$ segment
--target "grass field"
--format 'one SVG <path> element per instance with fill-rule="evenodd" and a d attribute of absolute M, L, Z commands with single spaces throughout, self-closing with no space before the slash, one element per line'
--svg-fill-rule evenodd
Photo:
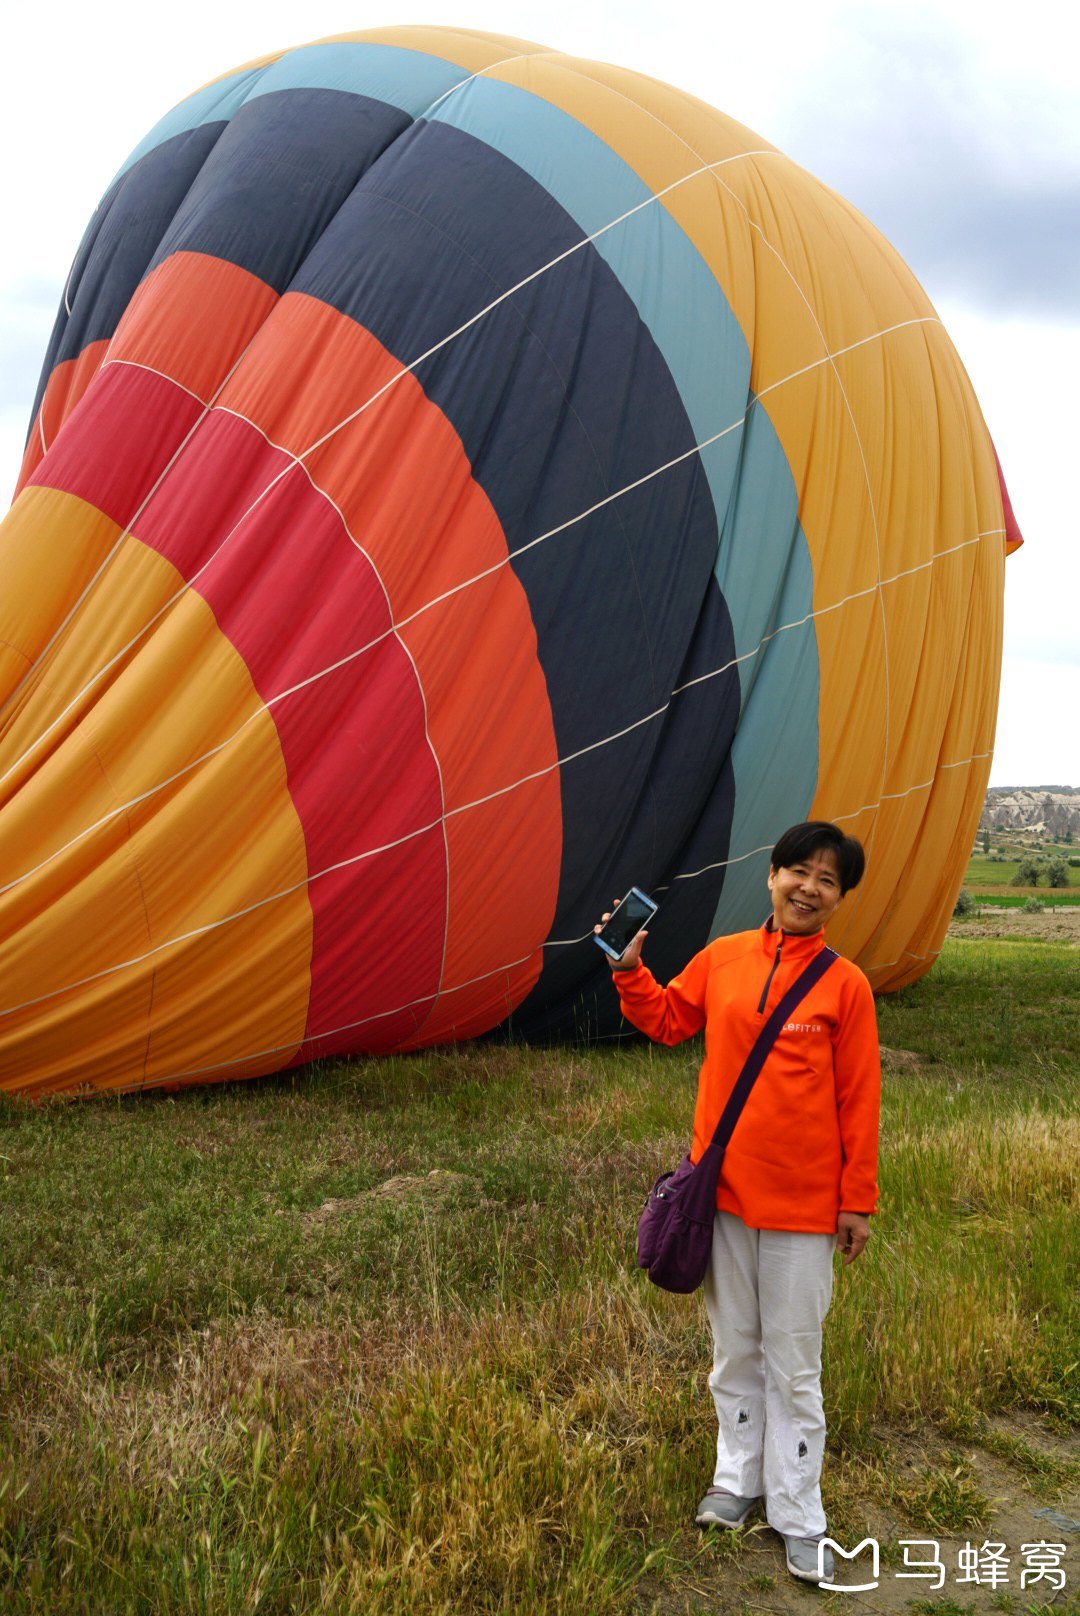
<path fill-rule="evenodd" d="M 977 905 L 992 908 L 1020 908 L 1033 898 L 1049 911 L 1080 906 L 1080 865 L 1070 865 L 1067 860 L 1080 857 L 1072 844 L 1048 844 L 1035 848 L 1023 845 L 1013 833 L 993 833 L 991 843 L 1009 855 L 1003 860 L 993 860 L 982 852 L 981 837 L 969 860 L 963 884 Z M 1013 886 L 1012 881 L 1018 870 L 1020 858 L 1034 856 L 1066 862 L 1068 885 L 1063 888 L 1049 888 L 1044 872 L 1037 885 Z"/>
<path fill-rule="evenodd" d="M 991 887 L 1004 887 L 1010 884 L 1019 867 L 1019 859 L 1007 859 L 999 862 L 980 855 L 972 855 L 964 879 L 964 885 L 978 888 Z M 1035 890 L 1054 898 L 1058 893 L 1075 892 L 1080 888 L 1080 866 L 1067 866 L 1069 887 L 1062 889 L 1050 889 L 1043 878 Z"/>
<path fill-rule="evenodd" d="M 980 833 L 965 872 L 964 886 L 975 889 L 1006 889 L 1018 871 L 1020 860 L 1033 858 L 1040 862 L 1060 861 L 1066 864 L 1068 888 L 1051 889 L 1047 887 L 1045 872 L 1036 887 L 1015 889 L 1023 894 L 1034 890 L 1053 900 L 1080 889 L 1080 864 L 1070 864 L 1069 859 L 1080 859 L 1080 848 L 1070 843 L 1042 841 L 1036 847 L 1028 834 L 1004 831 L 991 832 L 990 843 L 992 849 L 1005 855 L 1002 859 L 993 859 L 983 849 L 983 839 Z"/>
<path fill-rule="evenodd" d="M 969 889 L 977 904 L 1000 908 L 1020 908 L 1033 897 L 1046 909 L 1075 908 L 1080 902 L 1080 889 L 1013 888 L 1001 886 L 997 887 L 973 887 Z"/>
<path fill-rule="evenodd" d="M 572 1052 L 476 1045 L 402 1059 L 324 1065 L 279 1079 L 142 1099 L 0 1109 L 2 1320 L 0 1324 L 0 1604 L 25 1616 L 475 1612 L 597 1616 L 616 1611 L 778 1610 L 782 1590 L 745 1537 L 697 1534 L 688 1520 L 711 1471 L 714 1438 L 702 1304 L 653 1291 L 633 1267 L 633 1232 L 646 1185 L 686 1147 L 698 1051 L 635 1046 Z M 951 940 L 931 976 L 878 1007 L 883 1043 L 914 1054 L 885 1078 L 881 1208 L 868 1255 L 839 1278 L 826 1332 L 825 1393 L 830 1432 L 824 1488 L 833 1531 L 885 1533 L 884 1560 L 896 1564 L 896 1536 L 955 1531 L 982 1542 L 996 1510 L 975 1460 L 988 1454 L 1046 1506 L 1075 1507 L 1080 1468 L 1067 1443 L 1080 1413 L 1077 1385 L 1080 1016 L 1075 947 L 1025 940 Z M 993 1609 L 1044 1610 L 1032 1591 Z M 971 1604 L 922 1600 L 943 1615 Z"/>
<path fill-rule="evenodd" d="M 1002 888 L 998 889 L 972 888 L 971 894 L 977 905 L 991 908 L 1020 909 L 1034 897 L 1045 910 L 1074 909 L 1080 905 L 1080 892 L 1075 891 L 1018 889 Z"/>

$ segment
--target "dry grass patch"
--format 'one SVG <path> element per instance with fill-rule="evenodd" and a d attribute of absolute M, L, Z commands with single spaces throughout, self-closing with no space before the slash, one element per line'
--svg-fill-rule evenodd
<path fill-rule="evenodd" d="M 1001 1215 L 1020 1210 L 1033 1211 L 1080 1207 L 1080 1117 L 1036 1111 L 1014 1111 L 992 1118 L 983 1115 L 965 1117 L 949 1124 L 886 1132 L 882 1152 L 891 1170 L 913 1187 L 918 1181 L 936 1206 L 951 1205 L 960 1211 Z"/>
<path fill-rule="evenodd" d="M 688 1518 L 714 1463 L 707 1326 L 700 1303 L 654 1292 L 633 1269 L 634 1225 L 648 1184 L 689 1139 L 698 1048 L 540 1051 L 481 1045 L 377 1062 L 340 1063 L 217 1092 L 39 1110 L 0 1106 L 7 1203 L 0 1244 L 7 1286 L 0 1326 L 0 1599 L 27 1616 L 265 1616 L 337 1613 L 676 1611 L 724 1593 L 757 1604 L 776 1568 L 772 1536 L 697 1535 Z M 1076 1418 L 1077 1172 L 1075 961 L 1070 950 L 1013 943 L 949 945 L 938 971 L 878 1009 L 886 1045 L 881 1208 L 867 1258 L 839 1275 L 826 1333 L 827 1505 L 840 1533 L 896 1533 L 903 1500 L 960 1518 L 996 1491 L 979 1469 L 957 1475 L 940 1443 L 1026 1408 L 1023 1446 L 987 1437 L 987 1451 L 1045 1490 L 1072 1484 L 1064 1457 L 1041 1458 L 1034 1432 Z"/>
<path fill-rule="evenodd" d="M 954 1195 L 958 1207 L 990 1211 L 1009 1209 L 1036 1211 L 1058 1207 L 1080 1208 L 1080 1117 L 1026 1113 L 1001 1118 L 992 1130 L 971 1124 L 942 1132 L 940 1146 L 950 1155 L 955 1182 Z"/>
<path fill-rule="evenodd" d="M 635 1288 L 621 1294 L 567 1299 L 528 1317 L 486 1317 L 378 1342 L 370 1335 L 288 1330 L 265 1318 L 187 1342 L 158 1374 L 137 1384 L 68 1365 L 67 1396 L 39 1408 L 16 1455 L 0 1505 L 0 1534 L 11 1570 L 39 1571 L 42 1587 L 97 1586 L 103 1609 L 123 1611 L 123 1587 L 160 1587 L 155 1612 L 208 1609 L 413 1611 L 616 1610 L 644 1571 L 664 1557 L 698 1479 L 678 1485 L 680 1455 L 671 1448 L 671 1414 L 681 1399 L 671 1383 L 672 1335 Z M 96 1443 L 72 1443 L 71 1432 L 85 1421 L 102 1435 Z M 119 1581 L 109 1573 L 121 1558 L 127 1569 Z M 69 1609 L 61 1595 L 49 1615 Z M 709 1440 L 694 1418 L 694 1438 Z"/>

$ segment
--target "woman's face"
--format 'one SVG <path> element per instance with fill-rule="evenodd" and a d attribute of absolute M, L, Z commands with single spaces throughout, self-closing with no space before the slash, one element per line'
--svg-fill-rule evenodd
<path fill-rule="evenodd" d="M 836 853 L 831 849 L 825 848 L 812 853 L 804 860 L 793 865 L 770 870 L 768 881 L 776 927 L 797 935 L 808 935 L 823 927 L 839 903 L 841 896 L 841 883 Z"/>

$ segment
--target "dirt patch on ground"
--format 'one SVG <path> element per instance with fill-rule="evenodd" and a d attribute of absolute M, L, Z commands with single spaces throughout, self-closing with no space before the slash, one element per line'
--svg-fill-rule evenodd
<path fill-rule="evenodd" d="M 882 1046 L 880 1052 L 882 1068 L 886 1071 L 910 1071 L 927 1064 L 928 1058 L 913 1051 Z"/>
<path fill-rule="evenodd" d="M 977 939 L 1028 937 L 1080 945 L 1080 905 L 1029 914 L 1020 909 L 1004 909 L 987 906 L 977 913 L 961 918 L 953 918 L 947 934 L 952 938 Z"/>
<path fill-rule="evenodd" d="M 360 1210 L 374 1200 L 400 1200 L 418 1195 L 428 1202 L 442 1203 L 453 1194 L 469 1196 L 483 1204 L 490 1204 L 479 1192 L 477 1181 L 468 1175 L 443 1169 L 434 1169 L 425 1175 L 395 1175 L 361 1194 L 354 1196 L 327 1200 L 317 1208 L 302 1215 L 306 1222 L 324 1222 L 332 1218 Z"/>
<path fill-rule="evenodd" d="M 786 1570 L 781 1539 L 758 1517 L 744 1529 L 741 1551 L 735 1559 L 715 1528 L 702 1541 L 702 1556 L 692 1575 L 692 1591 L 675 1595 L 641 1589 L 640 1616 L 703 1616 L 706 1611 L 727 1616 L 810 1616 L 811 1611 L 853 1611 L 862 1616 L 893 1616 L 940 1610 L 943 1616 L 971 1613 L 1049 1611 L 1075 1616 L 1080 1610 L 1080 1488 L 1064 1490 L 1043 1479 L 1032 1480 L 1018 1467 L 975 1441 L 952 1441 L 919 1433 L 890 1430 L 879 1433 L 899 1495 L 915 1488 L 930 1464 L 946 1474 L 956 1468 L 988 1505 L 979 1522 L 955 1531 L 944 1530 L 868 1497 L 857 1512 L 860 1525 L 847 1529 L 832 1525 L 834 1540 L 850 1553 L 868 1536 L 879 1545 L 879 1566 L 874 1578 L 871 1545 L 849 1563 L 839 1557 L 834 1581 L 845 1591 L 826 1591 L 795 1581 Z M 992 1420 L 991 1428 L 1057 1460 L 1075 1459 L 1075 1447 L 1045 1429 L 1035 1417 L 1020 1415 Z M 1059 1568 L 1065 1575 L 1064 1589 L 1049 1574 L 1038 1581 L 1023 1546 L 1041 1543 L 1065 1545 Z M 944 1570 L 924 1577 L 896 1575 L 937 1558 Z M 998 1572 L 987 1569 L 987 1546 L 997 1547 Z M 859 1586 L 876 1580 L 874 1589 Z"/>

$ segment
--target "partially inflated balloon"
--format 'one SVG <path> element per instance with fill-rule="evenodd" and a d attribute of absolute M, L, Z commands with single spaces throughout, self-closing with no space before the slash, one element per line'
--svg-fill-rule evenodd
<path fill-rule="evenodd" d="M 0 532 L 0 1074 L 12 1091 L 131 1088 L 259 1074 L 333 1052 L 407 1049 L 510 1025 L 527 1036 L 596 1037 L 618 1028 L 617 1005 L 590 926 L 631 881 L 662 897 L 648 958 L 663 978 L 713 936 L 763 919 L 768 851 L 780 830 L 805 817 L 837 819 L 868 846 L 868 878 L 838 911 L 829 935 L 883 989 L 914 980 L 938 951 L 982 803 L 995 724 L 1006 538 L 1018 542 L 972 388 L 930 303 L 894 251 L 855 210 L 751 132 L 684 94 L 632 73 L 474 32 L 400 27 L 307 46 L 244 67 L 180 103 L 134 151 L 94 216 L 72 268 L 43 376 L 18 494 Z"/>

